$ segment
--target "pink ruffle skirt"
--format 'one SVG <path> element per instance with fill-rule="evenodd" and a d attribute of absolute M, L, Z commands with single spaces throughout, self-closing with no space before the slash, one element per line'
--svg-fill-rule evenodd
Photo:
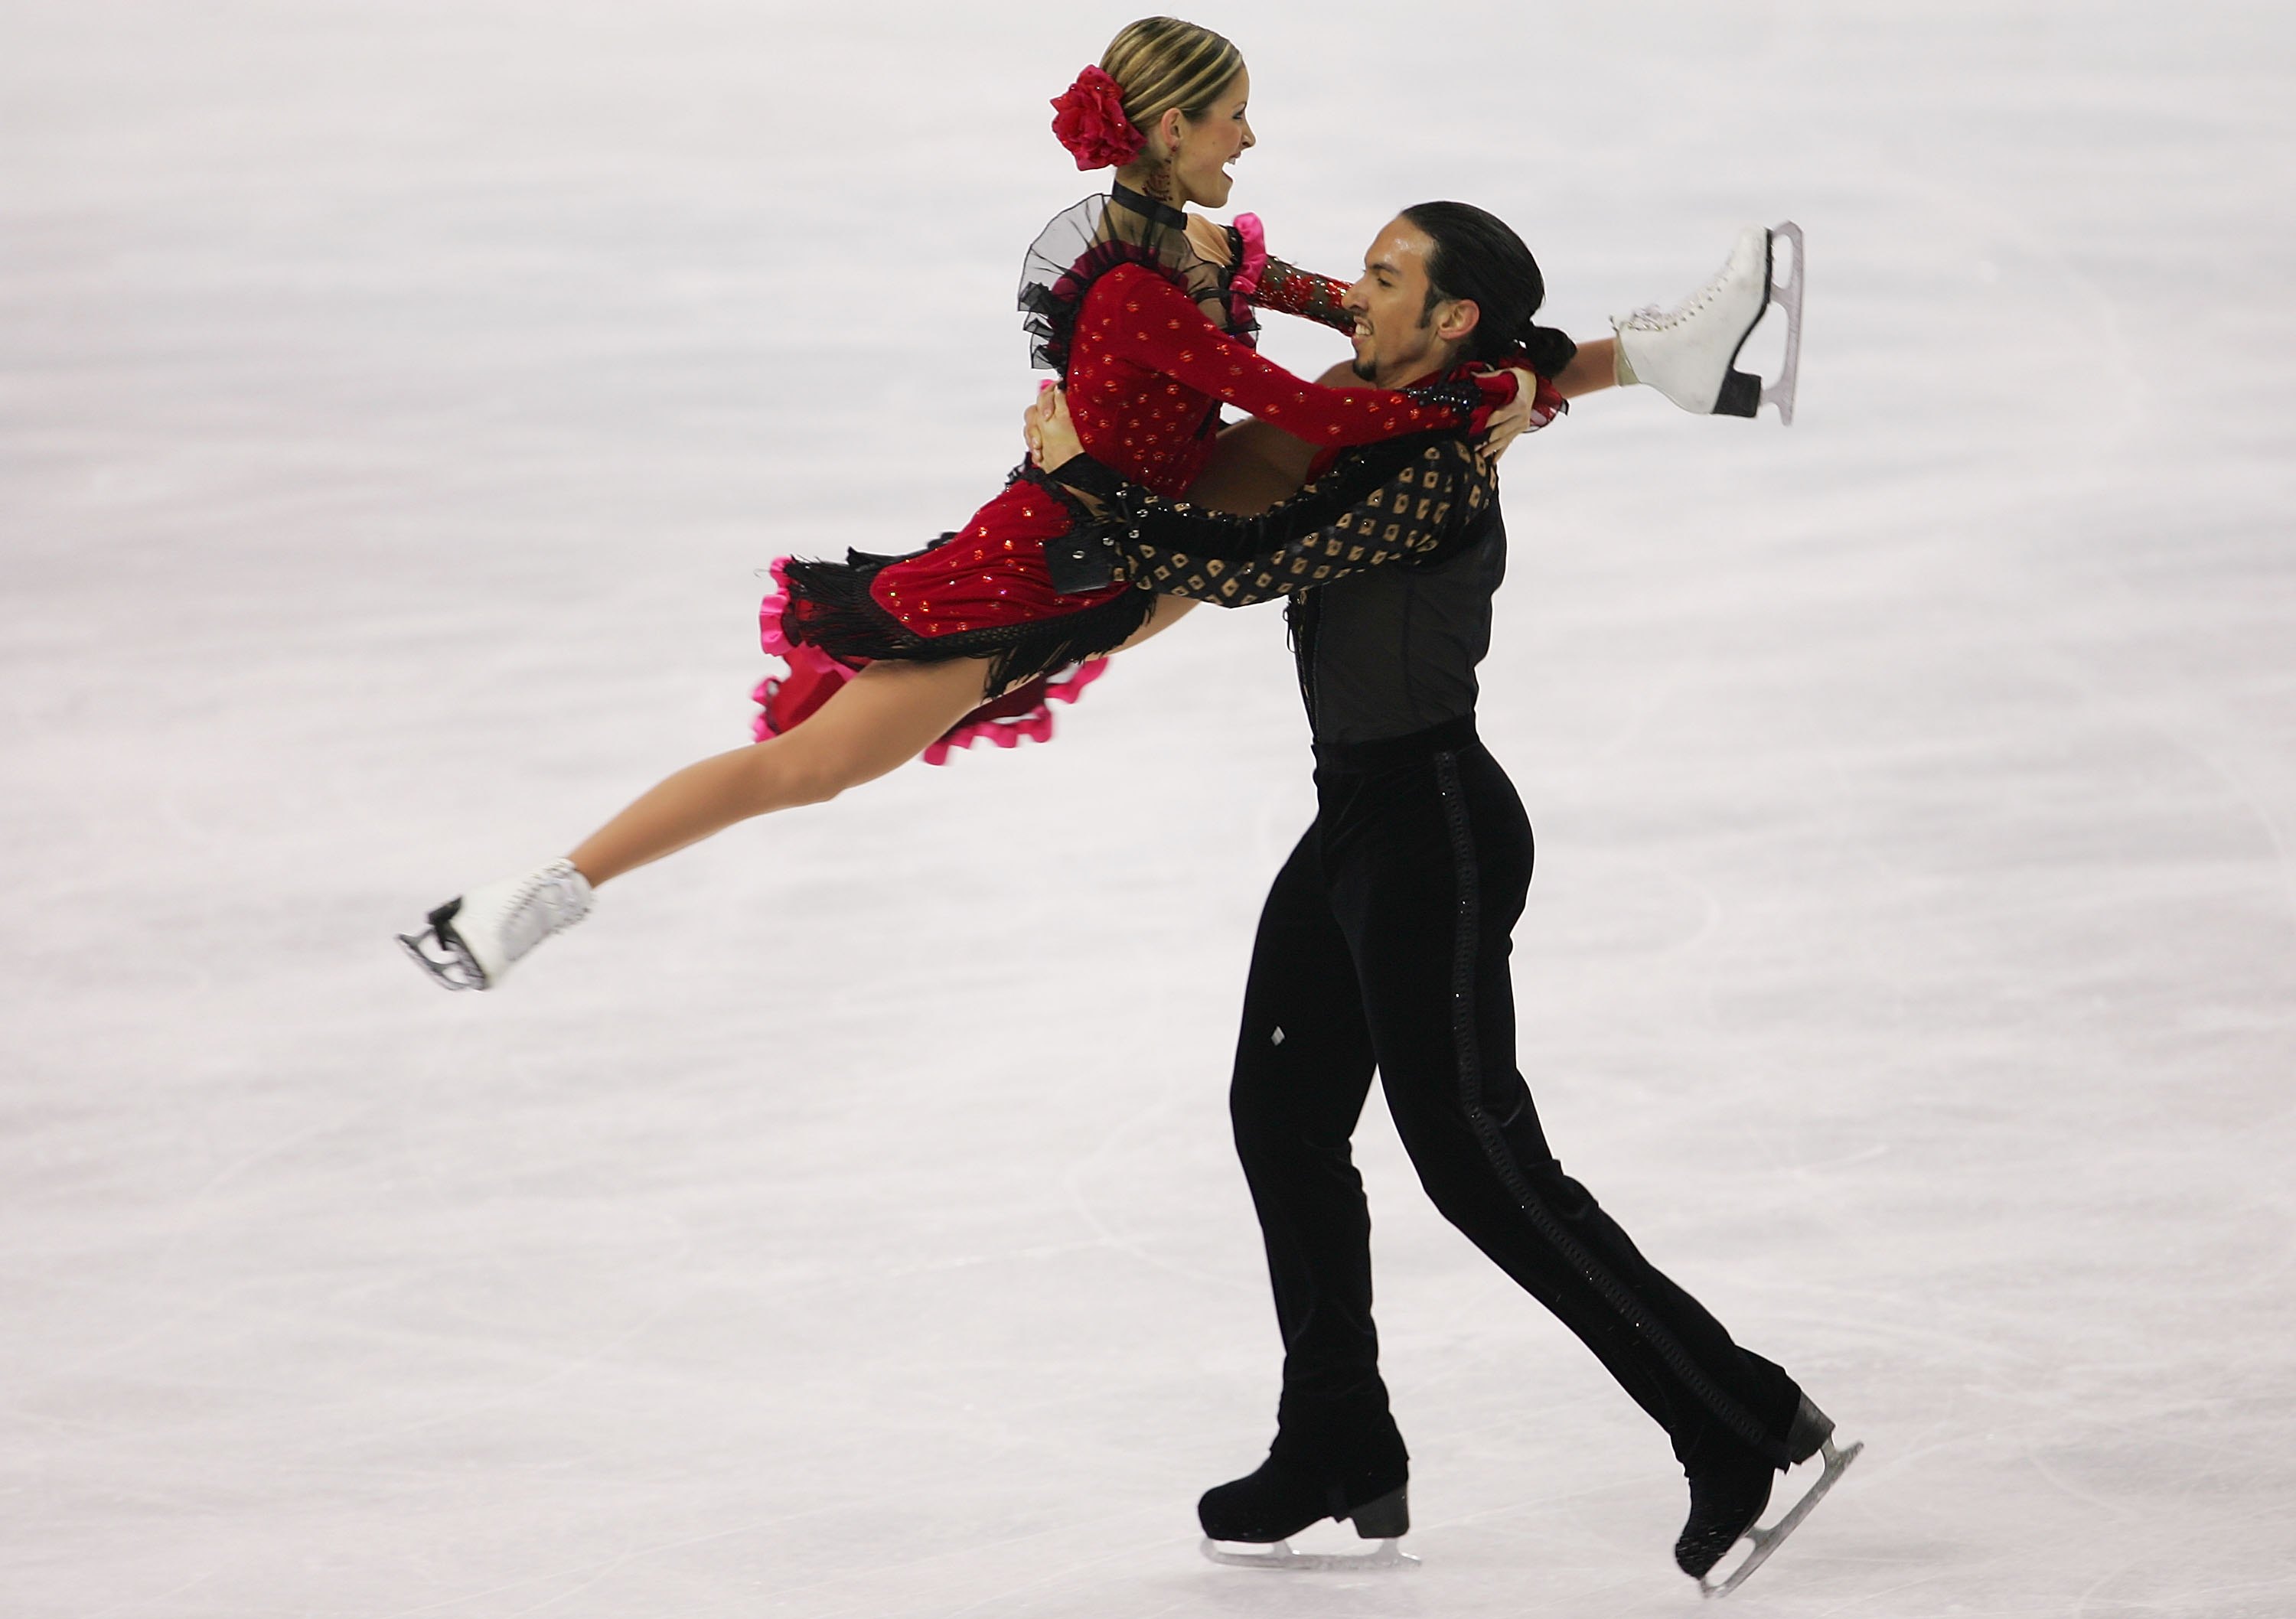
<path fill-rule="evenodd" d="M 784 632 L 782 617 L 789 601 L 785 557 L 775 560 L 770 568 L 776 589 L 763 599 L 759 617 L 763 651 L 785 661 L 787 674 L 765 677 L 751 693 L 759 709 L 752 723 L 753 738 L 760 741 L 784 733 L 817 710 L 864 666 L 840 660 L 814 644 L 791 641 Z M 984 740 L 998 748 L 1012 748 L 1024 738 L 1043 743 L 1054 736 L 1053 703 L 1076 703 L 1085 690 L 1106 670 L 1107 658 L 1094 658 L 1053 676 L 1031 680 L 970 712 L 920 756 L 927 765 L 944 765 L 953 749 L 967 749 Z"/>

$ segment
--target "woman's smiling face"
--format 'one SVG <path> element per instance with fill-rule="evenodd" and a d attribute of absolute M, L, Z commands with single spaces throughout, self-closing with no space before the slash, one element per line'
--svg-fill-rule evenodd
<path fill-rule="evenodd" d="M 1257 142 L 1245 114 L 1250 88 L 1248 70 L 1242 70 L 1216 95 L 1203 118 L 1178 114 L 1178 138 L 1173 146 L 1171 169 L 1176 194 L 1169 200 L 1177 206 L 1191 202 L 1213 209 L 1226 206 L 1234 182 L 1227 167 Z"/>

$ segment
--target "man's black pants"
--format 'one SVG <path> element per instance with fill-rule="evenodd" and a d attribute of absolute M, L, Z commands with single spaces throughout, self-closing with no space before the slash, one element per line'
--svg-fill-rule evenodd
<path fill-rule="evenodd" d="M 1471 715 L 1405 739 L 1317 748 L 1318 816 L 1275 881 L 1255 943 L 1230 1099 L 1236 1141 L 1264 1231 L 1285 1353 L 1277 1451 L 1312 1466 L 1343 1466 L 1349 1455 L 1394 1443 L 1372 1316 L 1368 1210 L 1349 1144 L 1376 1066 L 1398 1134 L 1435 1206 L 1490 1258 L 1570 1327 L 1669 1435 L 1686 1468 L 1752 1450 L 1780 1464 L 1800 1390 L 1779 1367 L 1736 1345 L 1718 1321 L 1649 1263 L 1551 1153 L 1515 1059 L 1509 953 L 1533 867 L 1531 830 L 1511 781 L 1478 740 Z"/>

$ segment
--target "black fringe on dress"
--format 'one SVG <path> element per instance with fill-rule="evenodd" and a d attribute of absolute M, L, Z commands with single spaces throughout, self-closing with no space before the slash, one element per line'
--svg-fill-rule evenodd
<path fill-rule="evenodd" d="M 1047 676 L 1114 650 L 1144 626 L 1154 606 L 1154 595 L 1139 588 L 1078 610 L 1017 625 L 922 637 L 908 629 L 871 595 L 872 582 L 885 567 L 908 559 L 852 551 L 843 563 L 792 558 L 783 565 L 791 601 L 782 617 L 783 634 L 849 663 L 880 660 L 931 662 L 969 658 L 990 659 L 986 691 L 993 694 L 1033 678 Z"/>

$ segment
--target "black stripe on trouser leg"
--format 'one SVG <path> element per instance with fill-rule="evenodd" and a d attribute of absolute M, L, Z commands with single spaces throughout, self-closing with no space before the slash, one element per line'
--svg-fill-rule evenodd
<path fill-rule="evenodd" d="M 1474 977 L 1480 945 L 1480 880 L 1473 837 L 1456 753 L 1446 749 L 1433 756 L 1456 883 L 1450 1014 L 1459 1100 L 1471 1129 L 1488 1162 L 1539 1234 L 1658 1356 L 1715 1419 L 1759 1452 L 1782 1465 L 1787 1459 L 1784 1437 L 1770 1432 L 1758 1416 L 1710 1378 L 1671 1332 L 1651 1314 L 1629 1288 L 1570 1233 L 1531 1183 L 1512 1150 L 1499 1124 L 1482 1106 L 1483 1070 L 1476 1026 Z"/>

